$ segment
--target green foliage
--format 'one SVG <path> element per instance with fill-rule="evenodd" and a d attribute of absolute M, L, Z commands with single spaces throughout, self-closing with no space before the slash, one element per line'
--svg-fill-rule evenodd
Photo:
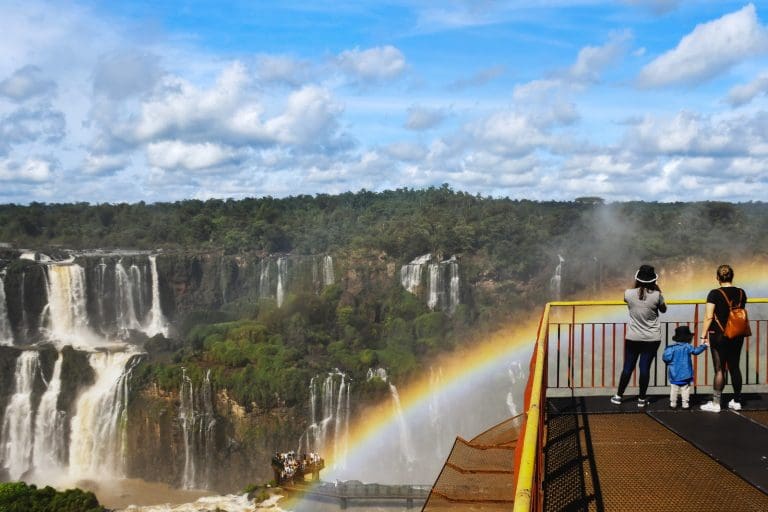
<path fill-rule="evenodd" d="M 106 512 L 105 508 L 101 506 L 93 493 L 75 489 L 71 489 L 61 492 L 56 490 L 49 486 L 39 489 L 34 485 L 28 485 L 23 482 L 11 482 L 7 483 L 0 483 L 0 512 Z"/>

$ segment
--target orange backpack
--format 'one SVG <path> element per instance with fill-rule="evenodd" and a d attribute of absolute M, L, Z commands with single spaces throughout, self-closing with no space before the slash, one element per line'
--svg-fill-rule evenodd
<path fill-rule="evenodd" d="M 734 307 L 733 303 L 728 298 L 727 294 L 720 288 L 719 290 L 723 295 L 729 308 L 729 312 L 726 325 L 723 327 L 716 315 L 715 320 L 720 327 L 725 337 L 732 339 L 739 337 L 748 337 L 752 335 L 751 330 L 746 309 L 742 307 Z M 741 305 L 743 298 L 743 290 L 740 290 L 740 297 L 737 305 Z"/>

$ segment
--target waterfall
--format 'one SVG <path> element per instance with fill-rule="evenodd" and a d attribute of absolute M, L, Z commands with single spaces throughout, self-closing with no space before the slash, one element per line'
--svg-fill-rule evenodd
<path fill-rule="evenodd" d="M 34 449 L 33 454 L 35 471 L 38 473 L 42 471 L 49 473 L 54 477 L 60 475 L 62 466 L 66 461 L 66 441 L 65 437 L 67 429 L 66 420 L 66 413 L 58 410 L 57 405 L 61 388 L 61 373 L 63 356 L 60 352 L 54 367 L 53 374 L 41 399 L 35 421 L 34 438 Z"/>
<path fill-rule="evenodd" d="M 187 376 L 185 367 L 182 372 L 182 382 L 180 394 L 181 402 L 179 413 L 179 420 L 181 424 L 184 441 L 184 467 L 182 475 L 182 487 L 186 489 L 198 489 L 207 488 L 208 484 L 210 469 L 214 454 L 214 428 L 216 423 L 213 412 L 212 394 L 209 369 L 197 393 L 195 393 L 194 385 L 191 379 Z M 202 471 L 197 470 L 202 467 Z"/>
<path fill-rule="evenodd" d="M 311 378 L 309 387 L 310 403 L 310 425 L 302 437 L 305 441 L 306 451 L 318 453 L 324 455 L 328 449 L 332 449 L 334 455 L 333 460 L 335 468 L 345 468 L 348 449 L 350 402 L 350 386 L 345 374 L 337 370 L 328 374 L 321 384 L 317 378 Z M 300 438 L 299 449 L 303 444 Z"/>
<path fill-rule="evenodd" d="M 561 280 L 562 266 L 565 260 L 559 253 L 558 255 L 559 262 L 556 268 L 554 274 L 550 280 L 550 289 L 552 293 L 555 300 L 560 300 L 561 296 Z"/>
<path fill-rule="evenodd" d="M 323 258 L 322 277 L 324 286 L 334 285 L 335 279 L 332 256 L 326 254 Z"/>
<path fill-rule="evenodd" d="M 97 267 L 97 279 L 96 288 L 98 292 L 97 295 L 97 306 L 100 322 L 102 328 L 107 324 L 107 320 L 105 316 L 104 299 L 106 292 L 106 279 L 107 265 L 103 257 Z"/>
<path fill-rule="evenodd" d="M 453 256 L 448 263 L 450 269 L 449 308 L 449 312 L 451 313 L 455 312 L 457 306 L 460 304 L 459 281 L 459 264 Z"/>
<path fill-rule="evenodd" d="M 430 309 L 433 310 L 437 309 L 441 304 L 440 298 L 442 294 L 443 282 L 440 265 L 436 263 L 429 265 L 429 276 L 428 299 L 427 304 Z"/>
<path fill-rule="evenodd" d="M 162 312 L 159 288 L 159 277 L 157 269 L 156 255 L 149 255 L 151 273 L 152 295 L 151 307 L 145 332 L 149 337 L 158 334 L 168 337 L 168 327 L 167 322 Z"/>
<path fill-rule="evenodd" d="M 436 442 L 435 448 L 436 450 L 435 455 L 439 458 L 444 456 L 445 452 L 442 441 L 444 437 L 443 432 L 442 414 L 443 410 L 442 395 L 440 391 L 442 387 L 442 369 L 435 370 L 430 366 L 430 390 L 429 413 L 430 423 L 433 430 Z"/>
<path fill-rule="evenodd" d="M 277 261 L 278 274 L 277 279 L 277 292 L 276 294 L 278 307 L 281 307 L 284 301 L 285 293 L 285 287 L 287 283 L 287 257 L 280 257 Z"/>
<path fill-rule="evenodd" d="M 270 297 L 270 286 L 269 261 L 267 258 L 263 258 L 260 263 L 259 291 L 259 298 L 265 299 Z"/>
<path fill-rule="evenodd" d="M 80 478 L 123 477 L 123 471 L 127 401 L 129 388 L 129 378 L 133 365 L 127 366 L 134 354 L 127 352 L 98 352 L 90 354 L 89 361 L 95 373 L 95 383 L 80 395 L 76 404 L 76 415 L 72 418 L 69 454 L 70 474 Z"/>
<path fill-rule="evenodd" d="M 0 345 L 13 345 L 13 335 L 7 313 L 7 303 L 2 276 L 0 276 Z"/>
<path fill-rule="evenodd" d="M 5 411 L 2 429 L 0 436 L 0 456 L 2 456 L 2 464 L 7 470 L 11 480 L 18 480 L 31 468 L 33 444 L 33 421 L 32 398 L 34 381 L 39 371 L 39 353 L 35 351 L 25 351 L 17 358 L 15 366 L 14 393 L 11 397 Z"/>
<path fill-rule="evenodd" d="M 431 254 L 426 254 L 416 258 L 408 264 L 401 267 L 401 283 L 403 287 L 411 293 L 416 294 L 421 283 L 423 265 L 431 260 Z"/>
<path fill-rule="evenodd" d="M 88 326 L 88 319 L 86 305 L 86 294 L 85 273 L 83 268 L 76 264 L 59 265 L 53 264 L 47 266 L 47 280 L 48 304 L 47 308 L 49 336 L 51 340 L 79 345 L 84 341 L 93 341 L 93 335 Z"/>
<path fill-rule="evenodd" d="M 393 407 L 397 420 L 400 438 L 400 443 L 401 453 L 409 468 L 412 466 L 416 459 L 415 453 L 411 442 L 411 438 L 402 408 L 398 391 L 395 385 L 391 383 L 389 383 L 390 392 L 393 400 Z"/>
<path fill-rule="evenodd" d="M 27 309 L 25 301 L 25 291 L 26 271 L 22 270 L 20 290 L 20 305 L 22 313 L 21 338 L 25 339 L 29 333 L 28 319 L 27 314 Z"/>
<path fill-rule="evenodd" d="M 120 259 L 115 266 L 115 285 L 116 283 L 115 296 L 116 320 L 118 332 L 123 336 L 127 336 L 129 330 L 140 330 L 140 324 L 137 317 L 134 301 L 134 285 L 129 275 L 126 271 Z"/>
<path fill-rule="evenodd" d="M 394 414 L 397 419 L 398 430 L 400 443 L 400 451 L 408 466 L 409 470 L 416 460 L 416 457 L 411 437 L 401 404 L 399 393 L 395 385 L 388 380 L 388 375 L 386 370 L 382 368 L 373 369 L 369 368 L 367 374 L 367 380 L 377 378 L 387 383 L 389 387 L 393 405 Z M 430 405 L 430 411 L 432 414 L 432 405 Z M 434 413 L 438 413 L 437 408 Z"/>

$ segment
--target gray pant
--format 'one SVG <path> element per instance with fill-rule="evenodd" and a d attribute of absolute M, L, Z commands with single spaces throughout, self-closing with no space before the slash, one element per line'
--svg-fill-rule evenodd
<path fill-rule="evenodd" d="M 670 404 L 673 408 L 677 406 L 677 398 L 680 393 L 682 400 L 682 405 L 685 409 L 689 407 L 689 401 L 691 385 L 687 384 L 683 385 L 671 384 L 670 397 Z"/>

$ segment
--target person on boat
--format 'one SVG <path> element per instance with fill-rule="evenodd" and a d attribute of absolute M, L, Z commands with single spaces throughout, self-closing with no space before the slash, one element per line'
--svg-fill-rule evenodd
<path fill-rule="evenodd" d="M 690 390 L 694 375 L 691 355 L 698 355 L 708 348 L 706 342 L 693 348 L 691 341 L 694 335 L 686 324 L 675 328 L 675 333 L 672 338 L 676 343 L 665 348 L 661 359 L 668 365 L 668 375 L 670 386 L 670 408 L 677 408 L 678 393 L 680 395 L 683 409 L 689 409 Z"/>
<path fill-rule="evenodd" d="M 721 412 L 721 395 L 724 388 L 724 366 L 727 367 L 734 393 L 733 399 L 729 401 L 728 408 L 737 411 L 742 409 L 741 400 L 742 376 L 739 365 L 741 352 L 744 341 L 744 337 L 727 338 L 723 333 L 731 307 L 738 308 L 744 308 L 748 297 L 744 290 L 733 285 L 734 271 L 729 265 L 724 264 L 717 267 L 716 276 L 719 286 L 708 293 L 702 330 L 701 340 L 709 340 L 715 375 L 713 385 L 713 395 L 711 400 L 701 406 L 701 410 L 712 412 Z"/>
<path fill-rule="evenodd" d="M 639 393 L 637 401 L 637 407 L 645 407 L 647 403 L 646 394 L 650 379 L 650 370 L 652 363 L 656 356 L 662 338 L 659 314 L 666 312 L 667 307 L 657 282 L 658 277 L 653 266 L 643 264 L 635 274 L 634 287 L 624 291 L 624 300 L 628 305 L 629 319 L 626 335 L 624 353 L 624 363 L 617 393 L 611 397 L 611 402 L 618 405 L 622 403 L 625 390 L 639 360 Z"/>

